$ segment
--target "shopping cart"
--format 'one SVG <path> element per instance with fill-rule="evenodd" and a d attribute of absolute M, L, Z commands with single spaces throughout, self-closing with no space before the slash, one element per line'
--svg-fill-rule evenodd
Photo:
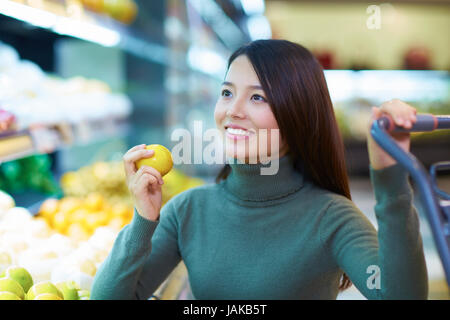
<path fill-rule="evenodd" d="M 431 131 L 439 129 L 450 129 L 450 115 L 440 116 L 436 116 L 429 114 L 418 114 L 416 122 L 410 130 L 395 126 L 393 119 L 389 116 L 383 116 L 372 123 L 371 130 L 371 134 L 375 141 L 393 158 L 401 165 L 406 168 L 415 182 L 420 196 L 420 200 L 426 217 L 429 223 L 439 256 L 440 256 L 448 285 L 450 288 L 450 194 L 439 189 L 436 182 L 436 175 L 439 170 L 446 170 L 450 169 L 450 161 L 439 162 L 431 165 L 429 174 L 421 162 L 412 154 L 401 149 L 389 134 L 389 132 L 420 132 Z"/>

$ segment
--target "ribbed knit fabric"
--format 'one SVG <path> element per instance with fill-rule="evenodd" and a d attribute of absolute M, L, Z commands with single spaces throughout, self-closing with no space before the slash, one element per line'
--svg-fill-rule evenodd
<path fill-rule="evenodd" d="M 344 271 L 361 292 L 369 299 L 426 299 L 428 292 L 427 274 L 417 214 L 412 204 L 413 195 L 406 171 L 397 164 L 379 171 L 369 168 L 377 202 L 375 209 L 378 225 L 378 232 L 363 213 L 349 199 L 318 187 L 300 172 L 296 171 L 289 157 L 285 156 L 279 159 L 279 169 L 276 175 L 260 175 L 261 164 L 231 164 L 231 174 L 218 184 L 208 184 L 188 190 L 171 198 L 161 210 L 160 221 L 153 222 L 142 217 L 135 211 L 132 222 L 119 233 L 112 250 L 96 274 L 91 294 L 91 299 L 148 299 L 182 259 L 186 265 L 193 294 L 198 299 L 336 299 L 339 281 Z M 379 269 L 379 278 L 374 277 Z"/>

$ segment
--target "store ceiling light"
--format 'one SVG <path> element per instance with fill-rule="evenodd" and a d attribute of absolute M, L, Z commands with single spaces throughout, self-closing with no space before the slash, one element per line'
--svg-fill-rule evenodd
<path fill-rule="evenodd" d="M 254 15 L 261 15 L 264 13 L 265 9 L 265 5 L 264 0 L 241 0 L 241 5 L 245 14 L 249 16 Z"/>
<path fill-rule="evenodd" d="M 44 10 L 7 0 L 0 0 L 0 14 L 2 14 L 30 24 L 39 27 L 51 30 L 59 34 L 70 36 L 97 43 L 104 46 L 115 46 L 119 44 L 121 36 L 118 32 L 102 26 L 66 17 L 60 16 Z"/>

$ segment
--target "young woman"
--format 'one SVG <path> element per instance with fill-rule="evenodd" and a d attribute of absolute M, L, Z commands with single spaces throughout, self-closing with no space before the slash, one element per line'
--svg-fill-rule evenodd
<path fill-rule="evenodd" d="M 368 299 L 426 299 L 428 293 L 427 274 L 417 213 L 412 204 L 413 195 L 407 172 L 379 148 L 368 133 L 368 148 L 370 159 L 370 173 L 377 203 L 375 209 L 378 225 L 378 232 L 351 200 L 344 158 L 344 149 L 321 66 L 309 51 L 300 45 L 284 40 L 258 40 L 239 48 L 230 58 L 222 92 L 217 102 L 214 114 L 217 126 L 229 139 L 225 155 L 238 159 L 237 163 L 226 164 L 214 183 L 190 189 L 174 197 L 161 209 L 161 175 L 152 167 L 136 168 L 134 162 L 145 157 L 151 157 L 154 152 L 145 150 L 143 145 L 132 148 L 123 156 L 129 189 L 134 197 L 135 212 L 132 222 L 121 230 L 111 252 L 96 274 L 91 294 L 91 299 L 148 299 L 182 259 L 186 265 L 193 294 L 198 299 L 335 299 L 340 291 L 353 283 Z M 261 175 L 261 169 L 267 164 L 249 162 L 252 151 L 237 143 L 244 137 L 248 141 L 258 140 L 261 129 L 279 130 L 279 148 L 274 151 L 269 144 L 266 152 L 280 163 L 275 175 Z M 391 115 L 398 125 L 410 128 L 415 119 L 416 109 L 398 100 L 392 100 L 372 109 L 373 120 L 385 113 Z M 405 151 L 409 149 L 409 133 L 393 136 Z M 232 126 L 243 128 L 239 133 L 228 128 Z"/>

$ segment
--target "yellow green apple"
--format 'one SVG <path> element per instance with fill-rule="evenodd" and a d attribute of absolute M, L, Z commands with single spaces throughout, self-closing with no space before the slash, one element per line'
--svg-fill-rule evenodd
<path fill-rule="evenodd" d="M 20 299 L 24 299 L 25 297 L 25 293 L 22 287 L 18 282 L 13 279 L 4 277 L 0 279 L 0 292 L 4 292 L 4 291 L 13 293 L 13 294 L 17 295 Z"/>
<path fill-rule="evenodd" d="M 149 158 L 143 158 L 135 162 L 138 169 L 143 165 L 155 168 L 161 175 L 162 177 L 168 173 L 172 169 L 173 165 L 173 161 L 171 153 L 167 148 L 161 145 L 157 144 L 153 144 L 151 145 L 147 145 L 146 148 L 148 150 L 153 150 L 154 154 Z"/>
<path fill-rule="evenodd" d="M 77 285 L 74 281 L 63 281 L 55 284 L 58 289 L 62 292 L 65 301 L 66 300 L 79 300 L 78 289 L 79 291 L 79 289 Z"/>
<path fill-rule="evenodd" d="M 18 282 L 22 287 L 24 291 L 25 292 L 26 292 L 30 289 L 33 284 L 33 280 L 31 274 L 24 268 L 17 266 L 9 266 L 0 276 L 1 277 L 5 277 L 10 278 Z"/>
<path fill-rule="evenodd" d="M 33 285 L 29 290 L 27 293 L 27 300 L 33 300 L 39 295 L 45 293 L 50 293 L 59 296 L 62 300 L 64 297 L 60 290 L 53 284 L 49 281 L 44 281 Z"/>

